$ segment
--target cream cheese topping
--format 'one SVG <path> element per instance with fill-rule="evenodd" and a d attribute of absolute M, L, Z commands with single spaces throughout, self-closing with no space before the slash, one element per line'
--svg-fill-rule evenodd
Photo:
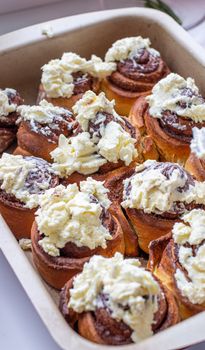
<path fill-rule="evenodd" d="M 112 44 L 112 46 L 107 52 L 105 56 L 105 61 L 108 62 L 114 62 L 126 60 L 126 59 L 136 57 L 138 54 L 139 50 L 143 49 L 147 49 L 152 55 L 156 56 L 160 56 L 160 54 L 157 50 L 150 48 L 151 43 L 149 39 L 147 38 L 143 38 L 140 36 L 136 36 L 138 37 L 129 37 L 118 40 Z"/>
<path fill-rule="evenodd" d="M 192 130 L 193 134 L 193 139 L 192 139 L 190 147 L 191 147 L 191 151 L 200 159 L 205 160 L 205 127 L 199 129 L 196 127 L 195 126 Z"/>
<path fill-rule="evenodd" d="M 110 205 L 110 202 L 107 196 L 108 189 L 107 191 L 103 185 L 103 182 L 96 181 L 89 177 L 87 180 L 80 183 L 80 190 L 76 184 L 71 184 L 67 186 L 67 188 L 62 185 L 57 186 L 56 188 L 47 190 L 40 198 L 40 206 L 36 213 L 36 220 L 40 233 L 46 236 L 40 240 L 39 244 L 45 252 L 52 256 L 59 256 L 61 248 L 65 247 L 66 243 L 71 242 L 80 247 L 85 246 L 91 249 L 101 246 L 104 250 L 107 246 L 107 240 L 111 240 L 112 236 L 106 227 L 102 223 L 101 218 L 102 210 L 108 209 Z"/>
<path fill-rule="evenodd" d="M 49 183 L 50 177 L 46 180 L 38 182 L 35 178 L 35 186 L 36 190 L 33 194 L 29 189 L 30 185 L 27 181 L 28 176 L 30 172 L 40 171 L 36 164 L 35 158 L 29 158 L 29 160 L 25 158 L 20 155 L 13 155 L 4 153 L 0 159 L 0 180 L 1 184 L 0 188 L 6 192 L 15 196 L 19 200 L 24 203 L 26 207 L 31 209 L 37 207 L 39 202 L 39 192 L 40 192 L 49 188 Z M 53 171 L 50 167 L 50 173 L 53 173 Z"/>
<path fill-rule="evenodd" d="M 108 123 L 104 130 L 104 132 L 98 144 L 98 148 L 99 154 L 101 154 L 106 160 L 110 162 L 117 163 L 118 160 L 122 160 L 125 164 L 125 165 L 129 165 L 132 161 L 136 153 L 135 148 L 135 139 L 131 138 L 130 134 L 125 131 L 120 124 L 112 121 Z"/>
<path fill-rule="evenodd" d="M 189 281 L 183 271 L 179 269 L 176 270 L 175 277 L 177 285 L 181 292 L 183 296 L 188 298 L 191 303 L 196 304 L 201 304 L 205 303 L 205 211 L 200 209 L 195 209 L 190 212 L 182 216 L 182 222 L 175 224 L 172 231 L 173 235 L 174 242 L 179 246 L 179 261 L 181 265 L 187 272 L 189 279 Z M 195 253 L 193 250 L 194 247 Z"/>
<path fill-rule="evenodd" d="M 136 140 L 127 132 L 122 127 L 125 123 L 123 119 L 114 111 L 114 101 L 110 101 L 106 98 L 104 93 L 101 93 L 97 96 L 93 91 L 87 91 L 79 101 L 74 105 L 73 110 L 76 115 L 76 119 L 80 125 L 83 131 L 75 136 L 67 139 L 62 135 L 60 135 L 58 147 L 50 153 L 54 161 L 53 167 L 58 173 L 62 177 L 70 175 L 76 171 L 85 175 L 95 173 L 104 164 L 111 162 L 117 163 L 119 160 L 123 161 L 128 166 L 136 156 L 137 152 L 135 148 L 135 144 Z M 98 132 L 95 132 L 91 135 L 89 131 L 89 121 L 94 122 L 100 126 Z M 109 113 L 115 118 L 106 124 L 104 122 L 106 117 L 102 113 Z"/>
<path fill-rule="evenodd" d="M 12 93 L 16 93 L 16 90 L 7 88 L 8 89 L 2 90 L 0 88 L 0 118 L 3 117 L 7 116 L 11 113 L 16 111 L 17 105 L 18 104 L 13 103 L 9 103 L 8 92 L 11 91 Z"/>
<path fill-rule="evenodd" d="M 55 98 L 62 97 L 68 98 L 72 96 L 74 88 L 74 85 L 72 73 L 79 72 L 86 74 L 90 74 L 94 77 L 101 79 L 110 74 L 115 68 L 115 64 L 111 63 L 103 62 L 98 56 L 92 55 L 91 59 L 87 60 L 74 53 L 70 52 L 67 52 L 62 55 L 61 59 L 53 59 L 47 64 L 42 67 L 42 77 L 41 81 L 47 96 L 51 98 Z"/>
<path fill-rule="evenodd" d="M 153 334 L 152 325 L 154 321 L 154 315 L 158 308 L 157 296 L 159 295 L 160 289 L 158 284 L 150 272 L 141 267 L 138 259 L 124 259 L 120 253 L 116 253 L 114 257 L 108 259 L 100 256 L 95 256 L 91 258 L 89 262 L 85 264 L 82 272 L 74 278 L 73 288 L 70 291 L 70 298 L 68 307 L 79 313 L 87 311 L 94 311 L 101 306 L 100 294 L 105 294 L 108 298 L 108 307 L 112 310 L 111 317 L 118 321 L 122 321 L 130 327 L 133 332 L 131 337 L 134 342 L 137 342 L 148 337 Z"/>
<path fill-rule="evenodd" d="M 89 90 L 90 91 L 85 92 L 81 99 L 77 101 L 75 105 L 72 108 L 76 116 L 76 119 L 79 123 L 82 128 L 83 131 L 87 131 L 88 127 L 89 121 L 96 118 L 96 114 L 99 112 L 104 112 L 112 114 L 115 117 L 116 121 L 124 121 L 120 117 L 116 112 L 114 108 L 115 104 L 114 100 L 111 101 L 107 99 L 104 92 L 102 92 L 98 95 L 96 95 L 93 91 Z"/>
<path fill-rule="evenodd" d="M 22 105 L 17 108 L 17 111 L 20 115 L 17 122 L 19 122 L 23 120 L 26 121 L 34 122 L 37 122 L 43 124 L 48 124 L 53 122 L 54 118 L 59 117 L 60 117 L 64 114 L 67 114 L 67 110 L 61 107 L 55 106 L 53 104 L 49 103 L 45 100 L 43 100 L 38 104 L 40 105 L 32 105 L 34 106 L 26 105 Z"/>
<path fill-rule="evenodd" d="M 51 156 L 55 162 L 52 165 L 54 170 L 58 173 L 60 177 L 65 177 L 75 172 L 86 175 L 96 173 L 100 167 L 107 162 L 106 159 L 101 157 L 97 152 L 97 147 L 92 141 L 88 132 L 84 132 L 68 139 L 64 135 L 60 135 L 57 148 L 51 152 Z"/>
<path fill-rule="evenodd" d="M 196 202 L 198 204 L 205 204 L 205 199 L 203 195 L 205 192 L 205 183 L 194 181 L 194 183 L 189 185 L 186 190 L 179 190 L 186 185 L 187 178 L 187 174 L 177 163 L 175 168 L 168 178 L 162 173 L 163 168 L 163 163 L 158 163 L 152 160 L 147 160 L 146 162 L 136 167 L 134 175 L 129 179 L 124 180 L 124 190 L 123 197 L 124 201 L 121 203 L 124 208 L 130 208 L 141 209 L 146 213 L 154 213 L 158 214 L 174 210 L 175 205 L 177 202 L 186 203 Z M 127 195 L 127 190 L 130 186 L 130 193 Z"/>
<path fill-rule="evenodd" d="M 149 112 L 152 117 L 156 118 L 160 118 L 163 116 L 163 112 L 168 110 L 175 113 L 179 116 L 189 118 L 196 122 L 201 122 L 205 120 L 205 101 L 199 93 L 199 88 L 195 85 L 195 81 L 191 78 L 185 79 L 179 75 L 174 73 L 170 73 L 169 75 L 162 79 L 153 87 L 151 95 L 146 97 L 149 105 Z"/>

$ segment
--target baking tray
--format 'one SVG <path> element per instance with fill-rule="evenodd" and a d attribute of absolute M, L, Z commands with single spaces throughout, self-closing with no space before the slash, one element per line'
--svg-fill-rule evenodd
<path fill-rule="evenodd" d="M 203 94 L 205 94 L 205 51 L 173 20 L 168 16 L 158 11 L 139 8 L 133 8 L 95 12 L 60 19 L 32 26 L 4 35 L 0 37 L 0 87 L 15 87 L 25 99 L 25 103 L 35 103 L 41 74 L 40 67 L 51 59 L 60 56 L 66 51 L 74 51 L 87 58 L 93 53 L 103 57 L 106 51 L 115 40 L 124 37 L 141 35 L 145 37 L 150 37 L 153 46 L 160 51 L 163 57 L 172 70 L 186 77 L 191 76 L 195 79 Z M 52 336 L 61 349 L 72 350 L 78 348 L 82 350 L 90 350 L 94 349 L 105 350 L 108 346 L 94 344 L 77 335 L 67 324 L 58 310 L 58 293 L 43 282 L 33 266 L 31 254 L 23 252 L 3 219 L 0 216 L 0 248 L 11 266 L 45 325 Z M 165 350 L 178 349 L 205 340 L 204 324 L 205 320 L 205 311 L 166 330 L 159 333 L 140 343 L 119 347 L 123 350 Z M 53 37 L 49 38 L 42 34 L 42 28 L 52 27 Z M 116 349 L 115 345 L 108 348 Z"/>

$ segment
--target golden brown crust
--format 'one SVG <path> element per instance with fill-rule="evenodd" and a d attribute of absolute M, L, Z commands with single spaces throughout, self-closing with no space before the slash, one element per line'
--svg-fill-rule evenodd
<path fill-rule="evenodd" d="M 109 189 L 108 196 L 112 203 L 111 207 L 111 211 L 116 214 L 121 225 L 123 231 L 125 243 L 125 255 L 135 257 L 138 255 L 138 239 L 132 226 L 129 220 L 120 205 L 123 199 L 123 181 L 134 173 L 135 167 L 136 164 L 131 164 L 130 166 L 124 167 L 119 168 L 114 171 L 109 173 L 105 178 L 105 184 L 104 182 L 105 187 Z"/>
<path fill-rule="evenodd" d="M 149 266 L 151 270 L 157 278 L 163 282 L 174 296 L 175 296 L 179 306 L 180 314 L 182 319 L 185 319 L 198 313 L 205 310 L 205 305 L 193 304 L 187 298 L 182 295 L 180 290 L 177 286 L 177 284 L 174 276 L 177 269 L 183 270 L 179 262 L 177 250 L 174 241 L 173 241 L 171 233 L 168 233 L 167 235 L 151 242 L 149 252 L 150 252 L 149 261 Z"/>
<path fill-rule="evenodd" d="M 105 93 L 107 98 L 110 100 L 115 100 L 115 109 L 118 114 L 124 116 L 128 116 L 131 108 L 133 104 L 136 100 L 137 99 L 142 96 L 146 96 L 150 94 L 150 91 L 142 92 L 131 92 L 124 90 L 121 89 L 113 85 L 109 80 L 105 79 L 102 82 L 101 86 L 101 90 Z"/>
<path fill-rule="evenodd" d="M 13 154 L 14 155 L 30 156 L 32 156 L 32 154 L 25 150 L 24 150 L 18 146 L 17 146 L 14 151 Z"/>
<path fill-rule="evenodd" d="M 43 84 L 40 84 L 39 89 L 39 91 L 37 99 L 37 103 L 38 105 L 41 100 L 45 99 L 49 102 L 53 104 L 55 106 L 63 107 L 69 110 L 71 110 L 74 104 L 80 99 L 81 99 L 84 93 L 80 93 L 75 95 L 73 95 L 69 98 L 57 97 L 59 98 L 51 98 L 47 97 L 46 93 L 42 85 Z M 96 93 L 98 93 L 100 89 L 100 85 L 99 80 L 95 80 L 94 82 L 92 91 L 93 91 Z"/>
<path fill-rule="evenodd" d="M 130 112 L 129 118 L 131 122 L 135 127 L 139 129 L 142 139 L 141 143 L 143 144 L 143 140 L 146 136 L 150 137 L 153 143 L 153 147 L 152 152 L 157 155 L 158 154 L 161 161 L 179 162 L 180 164 L 184 164 L 188 157 L 190 153 L 190 148 L 189 143 L 182 140 L 176 139 L 165 132 L 161 127 L 157 118 L 151 117 L 148 110 L 148 105 L 145 98 L 141 97 L 133 106 Z M 146 151 L 147 152 L 146 148 L 144 152 L 145 153 L 144 158 L 147 159 Z"/>
<path fill-rule="evenodd" d="M 186 162 L 185 167 L 185 168 L 196 180 L 201 181 L 205 181 L 205 161 L 199 159 L 195 154 L 191 153 Z"/>
<path fill-rule="evenodd" d="M 106 332 L 103 337 L 99 332 L 94 314 L 91 312 L 84 312 L 80 314 L 77 313 L 73 310 L 68 308 L 68 304 L 70 297 L 70 290 L 73 286 L 73 279 L 70 279 L 65 285 L 61 292 L 60 297 L 60 301 L 59 308 L 67 322 L 73 327 L 77 326 L 78 333 L 85 338 L 95 343 L 99 344 L 116 345 L 120 345 L 120 340 L 116 338 L 109 333 L 108 338 L 106 342 Z M 165 304 L 163 297 L 159 305 L 159 309 L 155 316 L 155 321 L 154 334 L 169 327 L 179 322 L 180 320 L 179 312 L 177 304 L 173 296 L 168 289 L 164 285 L 159 282 L 165 298 Z M 126 330 L 126 343 L 130 343 L 133 341 L 130 339 L 131 329 L 122 322 L 113 321 L 121 327 L 123 323 Z M 110 328 L 110 332 L 115 331 L 113 328 Z M 158 320 L 163 317 L 162 321 Z M 165 307 L 165 310 L 161 310 Z M 161 316 L 163 312 L 164 316 Z"/>
<path fill-rule="evenodd" d="M 42 249 L 38 243 L 40 238 L 36 222 L 34 222 L 32 228 L 31 233 L 32 245 L 33 259 L 36 266 L 39 272 L 42 277 L 48 284 L 57 289 L 61 289 L 66 282 L 75 275 L 81 271 L 82 271 L 84 263 L 88 261 L 93 254 L 101 255 L 105 257 L 111 257 L 117 252 L 121 252 L 123 255 L 125 250 L 124 243 L 124 239 L 122 229 L 119 222 L 117 218 L 113 216 L 113 219 L 115 223 L 115 231 L 111 240 L 107 241 L 107 246 L 105 249 L 98 247 L 93 250 L 87 249 L 89 255 L 85 257 L 78 258 L 64 257 L 53 257 L 48 254 Z"/>
<path fill-rule="evenodd" d="M 172 228 L 176 221 L 177 220 L 164 218 L 153 214 L 147 214 L 142 210 L 134 209 L 130 208 L 126 208 L 125 211 L 130 222 L 136 233 L 138 240 L 139 246 L 144 252 L 149 253 L 149 245 L 151 241 L 167 234 Z"/>
<path fill-rule="evenodd" d="M 18 240 L 22 238 L 30 238 L 32 224 L 35 218 L 35 209 L 30 209 L 23 207 L 23 205 L 17 207 L 12 204 L 12 202 L 6 203 L 2 201 L 0 201 L 0 212 L 3 217 L 8 225 L 12 232 Z"/>

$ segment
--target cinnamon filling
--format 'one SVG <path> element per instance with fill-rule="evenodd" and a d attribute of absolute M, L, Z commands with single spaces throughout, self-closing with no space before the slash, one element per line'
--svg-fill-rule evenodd
<path fill-rule="evenodd" d="M 95 326 L 97 331 L 100 336 L 107 344 L 112 345 L 122 345 L 129 344 L 133 342 L 131 338 L 132 333 L 132 329 L 122 321 L 118 321 L 112 317 L 112 311 L 109 306 L 109 296 L 103 293 L 100 293 L 97 300 L 97 308 L 92 314 L 94 318 L 95 322 Z M 166 316 L 167 312 L 167 303 L 163 292 L 162 291 L 158 300 L 158 309 L 154 316 L 154 321 L 152 327 L 153 331 L 156 332 L 163 322 Z M 125 311 L 129 310 L 129 306 L 118 305 Z M 146 294 L 143 298 L 146 300 L 149 298 Z"/>
<path fill-rule="evenodd" d="M 74 89 L 73 94 L 76 95 L 85 93 L 88 90 L 93 90 L 93 87 L 94 83 L 97 79 L 93 77 L 88 73 L 76 72 L 77 73 L 72 73 L 73 79 Z"/>
<path fill-rule="evenodd" d="M 118 87 L 128 91 L 136 92 L 140 92 L 150 90 L 152 85 L 160 79 L 167 73 L 168 69 L 166 65 L 160 57 L 152 54 L 152 53 L 145 49 L 140 49 L 137 54 L 131 58 L 118 62 L 117 63 L 117 70 L 109 77 L 109 81 Z"/>
<path fill-rule="evenodd" d="M 31 194 L 40 194 L 45 193 L 43 189 L 39 188 L 38 183 L 44 183 L 44 182 L 48 183 L 50 189 L 51 188 L 55 187 L 59 184 L 58 176 L 55 175 L 51 169 L 50 165 L 44 160 L 39 158 L 31 157 L 25 157 L 26 160 L 35 160 L 35 168 L 30 171 L 29 171 L 28 175 L 24 184 L 25 189 Z M 19 208 L 25 207 L 25 203 L 16 198 L 13 194 L 9 193 L 8 193 L 0 188 L 0 201 L 11 206 Z M 1 187 L 1 182 L 0 185 Z"/>
<path fill-rule="evenodd" d="M 205 126 L 205 122 L 203 123 L 197 123 L 192 120 L 193 119 L 178 116 L 176 113 L 169 111 L 164 111 L 161 119 L 159 119 L 159 123 L 161 128 L 165 131 L 165 133 L 172 137 L 176 139 L 181 140 L 187 143 L 190 143 L 192 138 L 192 127 L 196 127 L 200 129 Z"/>
<path fill-rule="evenodd" d="M 116 118 L 111 114 L 106 112 L 98 112 L 95 118 L 89 121 L 88 127 L 88 131 L 93 138 L 94 134 L 96 138 L 101 138 L 101 131 L 102 127 L 104 127 L 112 121 L 116 122 Z M 123 118 L 124 123 L 118 120 L 117 121 L 118 125 L 119 123 L 123 129 L 131 135 L 131 137 L 136 138 L 136 131 L 134 127 L 132 125 L 127 119 L 128 118 L 121 117 L 122 120 Z M 82 132 L 82 129 L 80 125 L 78 125 L 75 131 L 75 135 L 76 135 Z"/>

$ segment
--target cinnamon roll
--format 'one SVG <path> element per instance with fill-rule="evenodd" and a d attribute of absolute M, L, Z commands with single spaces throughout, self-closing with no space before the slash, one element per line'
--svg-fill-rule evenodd
<path fill-rule="evenodd" d="M 184 319 L 205 310 L 205 225 L 205 211 L 201 209 L 195 209 L 182 215 L 179 222 L 174 225 L 171 233 L 150 243 L 150 258 L 149 265 L 153 272 L 170 290 L 176 297 L 178 302 L 181 316 Z"/>
<path fill-rule="evenodd" d="M 16 137 L 17 126 L 16 125 L 16 121 L 18 117 L 17 111 L 17 107 L 23 102 L 19 94 L 16 90 L 9 88 L 3 89 L 5 90 L 0 89 L 0 154 L 5 150 L 12 144 Z"/>
<path fill-rule="evenodd" d="M 198 89 L 193 79 L 189 78 L 185 79 L 178 75 L 171 72 L 168 76 L 161 80 L 153 87 L 152 94 L 144 98 L 139 99 L 132 107 L 129 118 L 131 123 L 140 130 L 142 142 L 145 136 L 151 138 L 154 147 L 158 152 L 159 159 L 163 161 L 179 162 L 180 164 L 184 165 L 190 153 L 190 144 L 192 137 L 192 128 L 195 127 L 201 128 L 205 126 L 205 102 Z"/>
<path fill-rule="evenodd" d="M 46 189 L 57 186 L 59 182 L 58 176 L 53 171 L 49 163 L 39 158 L 31 157 L 24 157 L 20 155 L 16 156 L 4 153 L 0 159 L 0 212 L 4 218 L 13 233 L 17 239 L 25 238 L 29 238 L 32 224 L 34 220 L 34 213 L 39 203 L 39 197 L 43 194 Z"/>
<path fill-rule="evenodd" d="M 120 345 L 136 343 L 152 335 L 175 324 L 179 321 L 178 307 L 172 294 L 153 276 L 151 272 L 142 267 L 138 259 L 124 259 L 120 253 L 116 253 L 114 257 L 108 259 L 103 257 L 97 256 L 92 257 L 89 262 L 85 264 L 82 272 L 73 279 L 69 280 L 62 290 L 60 298 L 60 309 L 67 322 L 75 329 L 77 329 L 79 334 L 87 339 L 99 344 L 110 345 Z"/>
<path fill-rule="evenodd" d="M 42 75 L 37 102 L 45 99 L 55 105 L 70 109 L 82 96 L 86 91 L 91 90 L 96 93 L 98 93 L 100 89 L 100 83 L 103 78 L 111 73 L 115 65 L 112 63 L 103 62 L 99 57 L 92 55 L 91 59 L 87 60 L 72 52 L 67 52 L 62 55 L 61 59 L 54 59 L 42 67 Z"/>
<path fill-rule="evenodd" d="M 139 245 L 142 250 L 148 253 L 148 248 L 150 241 L 158 238 L 168 233 L 179 219 L 182 214 L 188 210 L 205 207 L 205 197 L 204 199 L 205 183 L 197 181 L 177 163 L 160 163 L 153 160 L 149 160 L 136 167 L 135 172 L 131 177 L 124 180 L 124 189 L 122 206 L 127 217 L 135 231 L 137 236 Z"/>
<path fill-rule="evenodd" d="M 20 126 L 17 135 L 18 146 L 14 153 L 14 154 L 31 155 L 42 158 L 48 161 L 51 161 L 50 153 L 57 147 L 59 136 L 63 135 L 68 138 L 72 136 L 77 125 L 71 112 L 64 108 L 55 106 L 45 100 L 42 100 L 39 105 L 30 106 L 28 105 L 21 105 L 17 110 L 19 114 L 18 123 Z"/>
<path fill-rule="evenodd" d="M 190 144 L 191 150 L 190 156 L 188 158 L 185 165 L 186 170 L 190 172 L 194 178 L 195 177 L 198 181 L 205 181 L 205 128 L 203 128 L 199 129 L 195 127 L 192 129 L 193 135 L 193 137 Z"/>
<path fill-rule="evenodd" d="M 122 170 L 131 165 L 137 158 L 137 142 L 135 130 L 129 122 L 117 114 L 114 109 L 114 101 L 107 100 L 104 93 L 97 95 L 91 91 L 87 91 L 83 96 L 73 107 L 73 109 L 78 126 L 75 130 L 75 134 L 68 139 L 64 135 L 60 135 L 58 147 L 50 153 L 53 160 L 53 167 L 62 179 L 63 178 L 65 183 L 69 183 L 78 182 L 85 179 L 87 176 L 92 174 L 95 178 L 102 179 L 106 177 L 110 172 L 116 169 L 122 168 Z"/>
<path fill-rule="evenodd" d="M 115 42 L 105 55 L 105 62 L 111 63 L 115 63 L 115 70 L 108 77 L 103 80 L 102 89 L 110 100 L 115 99 L 116 103 L 116 110 L 119 114 L 127 116 L 129 115 L 130 109 L 133 104 L 139 97 L 148 95 L 151 91 L 153 87 L 158 81 L 169 73 L 169 69 L 158 51 L 150 47 L 151 44 L 149 39 L 138 36 L 139 37 L 130 37 L 121 39 Z"/>
<path fill-rule="evenodd" d="M 54 189 L 47 190 L 41 198 L 40 206 L 36 214 L 36 220 L 33 225 L 31 234 L 33 258 L 35 264 L 40 274 L 48 284 L 57 289 L 62 288 L 66 281 L 81 271 L 85 262 L 89 260 L 92 255 L 96 254 L 111 257 L 117 252 L 124 253 L 124 241 L 122 229 L 117 218 L 109 210 L 110 202 L 107 196 L 108 190 L 103 186 L 103 182 L 96 181 L 89 177 L 86 181 L 82 181 L 79 186 L 76 184 L 72 184 L 67 187 L 60 185 Z"/>

